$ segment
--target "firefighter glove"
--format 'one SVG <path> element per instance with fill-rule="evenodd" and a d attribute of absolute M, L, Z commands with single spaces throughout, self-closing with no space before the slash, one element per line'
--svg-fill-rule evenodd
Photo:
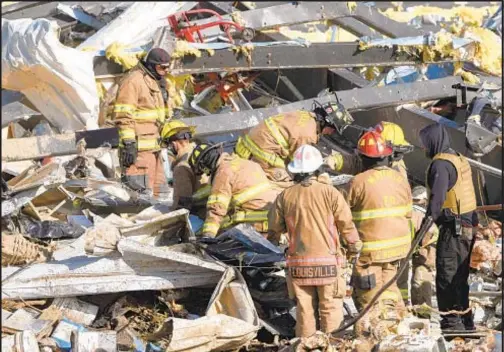
<path fill-rule="evenodd" d="M 137 146 L 135 141 L 130 140 L 127 140 L 123 141 L 124 146 L 121 150 L 121 160 L 122 166 L 127 168 L 128 167 L 134 164 L 135 164 L 137 157 Z"/>
<path fill-rule="evenodd" d="M 348 254 L 351 255 L 356 255 L 360 253 L 363 247 L 363 243 L 360 240 L 353 243 L 349 243 L 347 244 Z"/>

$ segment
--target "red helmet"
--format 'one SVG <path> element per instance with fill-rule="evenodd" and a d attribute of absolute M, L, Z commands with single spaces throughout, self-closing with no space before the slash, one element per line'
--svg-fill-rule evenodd
<path fill-rule="evenodd" d="M 372 131 L 368 131 L 362 135 L 358 142 L 358 146 L 357 149 L 359 153 L 365 156 L 372 158 L 381 158 L 389 156 L 393 154 L 393 148 L 388 144 L 385 141 L 378 132 Z"/>

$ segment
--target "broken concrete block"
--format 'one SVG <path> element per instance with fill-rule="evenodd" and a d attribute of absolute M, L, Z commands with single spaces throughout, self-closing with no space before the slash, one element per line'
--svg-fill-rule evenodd
<path fill-rule="evenodd" d="M 114 331 L 77 331 L 72 333 L 71 339 L 72 343 L 72 351 L 77 352 L 93 352 L 97 351 L 106 352 L 117 352 L 117 333 Z"/>
<path fill-rule="evenodd" d="M 445 352 L 447 351 L 445 339 L 442 337 L 435 338 L 435 337 L 420 335 L 388 335 L 378 344 L 377 352 Z"/>

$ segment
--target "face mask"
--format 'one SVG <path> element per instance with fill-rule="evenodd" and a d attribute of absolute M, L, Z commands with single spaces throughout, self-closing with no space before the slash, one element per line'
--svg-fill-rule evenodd
<path fill-rule="evenodd" d="M 177 155 L 177 150 L 176 152 L 175 145 L 172 143 L 170 143 L 167 148 L 169 152 L 173 154 L 173 155 Z"/>

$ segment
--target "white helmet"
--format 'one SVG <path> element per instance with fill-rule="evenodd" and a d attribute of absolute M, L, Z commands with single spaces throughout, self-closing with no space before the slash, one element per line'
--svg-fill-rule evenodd
<path fill-rule="evenodd" d="M 311 173 L 315 171 L 320 168 L 323 163 L 323 159 L 321 153 L 314 147 L 310 145 L 303 145 L 295 151 L 293 159 L 288 165 L 288 169 L 291 173 L 295 174 L 300 173 Z"/>

